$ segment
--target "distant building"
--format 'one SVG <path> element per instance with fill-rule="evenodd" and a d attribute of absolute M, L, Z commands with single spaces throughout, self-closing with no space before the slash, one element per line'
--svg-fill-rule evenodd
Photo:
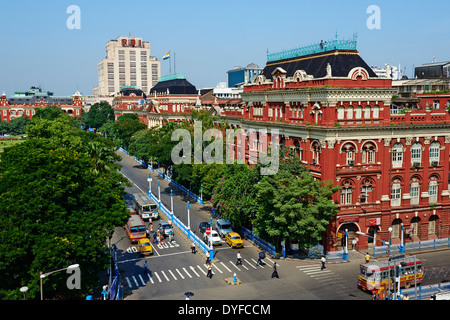
<path fill-rule="evenodd" d="M 415 68 L 415 77 L 418 79 L 444 78 L 450 78 L 450 61 L 446 61 L 448 62 L 435 62 L 421 65 L 421 66 Z"/>
<path fill-rule="evenodd" d="M 400 80 L 402 77 L 402 73 L 400 69 L 400 64 L 397 68 L 397 66 L 390 66 L 389 64 L 385 64 L 385 68 L 379 68 L 376 66 L 372 66 L 371 68 L 379 78 L 390 78 L 393 80 Z M 389 76 L 388 74 L 389 71 Z"/>
<path fill-rule="evenodd" d="M 121 87 L 126 86 L 136 86 L 147 92 L 156 84 L 160 75 L 160 61 L 155 57 L 151 56 L 150 43 L 142 40 L 142 37 L 125 37 L 121 36 L 113 40 L 108 41 L 106 47 L 106 58 L 102 60 L 98 63 L 98 78 L 99 76 L 98 86 L 93 89 L 93 96 L 111 96 L 119 92 Z"/>
<path fill-rule="evenodd" d="M 250 63 L 250 64 L 243 68 L 244 67 L 235 67 L 234 69 L 230 70 L 227 72 L 228 76 L 228 87 L 238 87 L 251 82 L 254 78 L 259 75 L 263 68 L 261 68 L 257 65 L 253 63 Z"/>
<path fill-rule="evenodd" d="M 17 92 L 9 99 L 7 98 L 5 93 L 3 93 L 0 99 L 0 117 L 1 121 L 9 122 L 14 119 L 26 116 L 31 119 L 34 115 L 37 108 L 52 106 L 55 106 L 59 108 L 69 115 L 77 117 L 81 116 L 82 108 L 82 103 L 81 94 L 77 91 L 74 95 L 67 97 L 55 97 L 52 92 L 42 92 L 42 88 L 40 87 L 32 87 L 28 92 Z"/>

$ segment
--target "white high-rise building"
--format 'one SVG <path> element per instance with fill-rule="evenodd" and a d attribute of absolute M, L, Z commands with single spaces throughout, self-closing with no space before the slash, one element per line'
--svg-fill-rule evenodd
<path fill-rule="evenodd" d="M 98 63 L 98 75 L 99 77 L 98 86 L 93 89 L 93 96 L 110 96 L 119 92 L 121 87 L 126 86 L 131 86 L 138 87 L 147 94 L 150 90 L 158 81 L 161 71 L 160 61 L 155 57 L 151 56 L 150 43 L 142 40 L 142 37 L 120 36 L 114 40 L 108 41 L 106 45 L 106 58 L 102 60 Z"/>

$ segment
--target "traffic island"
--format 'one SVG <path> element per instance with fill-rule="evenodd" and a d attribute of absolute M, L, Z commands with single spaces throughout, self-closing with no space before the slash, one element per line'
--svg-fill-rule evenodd
<path fill-rule="evenodd" d="M 232 285 L 238 285 L 242 283 L 242 281 L 236 277 L 235 273 L 233 277 L 229 277 L 224 279 L 227 284 Z"/>

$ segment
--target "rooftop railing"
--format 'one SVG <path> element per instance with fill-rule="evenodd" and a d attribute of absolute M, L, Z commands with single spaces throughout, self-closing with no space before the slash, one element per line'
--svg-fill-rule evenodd
<path fill-rule="evenodd" d="M 312 54 L 328 51 L 339 49 L 344 50 L 356 50 L 357 42 L 357 35 L 355 34 L 352 40 L 338 40 L 336 35 L 336 39 L 326 41 L 322 41 L 318 43 L 281 51 L 273 53 L 267 53 L 267 62 L 275 61 L 297 57 Z"/>

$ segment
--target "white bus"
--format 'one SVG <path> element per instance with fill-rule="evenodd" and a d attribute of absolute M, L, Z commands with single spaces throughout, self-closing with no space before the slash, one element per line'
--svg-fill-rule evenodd
<path fill-rule="evenodd" d="M 141 216 L 143 220 L 149 220 L 149 218 L 156 219 L 158 219 L 159 215 L 158 214 L 158 206 L 148 195 L 142 194 L 133 194 L 133 199 L 137 213 Z"/>

